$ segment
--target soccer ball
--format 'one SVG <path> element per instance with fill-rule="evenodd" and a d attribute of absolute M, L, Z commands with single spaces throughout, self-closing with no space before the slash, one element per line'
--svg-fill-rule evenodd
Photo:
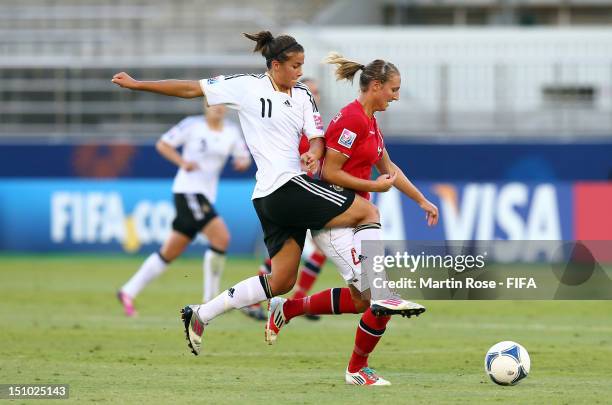
<path fill-rule="evenodd" d="M 522 345 L 512 341 L 502 341 L 492 346 L 488 351 L 485 357 L 485 371 L 493 382 L 500 385 L 514 385 L 525 378 L 530 371 L 530 358 L 528 353 Z"/>

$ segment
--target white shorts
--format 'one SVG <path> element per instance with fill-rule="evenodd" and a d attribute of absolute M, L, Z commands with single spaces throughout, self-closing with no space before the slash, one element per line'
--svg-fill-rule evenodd
<path fill-rule="evenodd" d="M 352 284 L 358 291 L 363 292 L 369 288 L 369 284 L 367 279 L 367 275 L 362 274 L 361 267 L 353 247 L 353 228 L 335 228 L 331 229 L 311 230 L 312 237 L 315 244 L 336 266 L 340 274 L 347 284 Z"/>

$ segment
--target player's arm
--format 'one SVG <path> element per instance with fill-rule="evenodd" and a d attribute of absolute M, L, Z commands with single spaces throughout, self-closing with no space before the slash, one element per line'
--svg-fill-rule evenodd
<path fill-rule="evenodd" d="M 426 198 L 420 191 L 407 177 L 402 170 L 395 163 L 391 161 L 389 154 L 385 148 L 381 159 L 376 163 L 376 167 L 381 174 L 396 173 L 395 181 L 393 185 L 403 193 L 416 202 L 426 213 L 426 218 L 430 226 L 437 224 L 439 216 L 437 207 Z"/>
<path fill-rule="evenodd" d="M 325 145 L 324 138 L 321 137 L 309 138 L 309 150 L 301 155 L 301 160 L 305 168 L 309 171 L 313 173 L 317 173 L 319 169 L 319 160 L 323 157 L 325 149 Z"/>
<path fill-rule="evenodd" d="M 200 97 L 204 95 L 202 88 L 198 80 L 172 80 L 150 81 L 142 81 L 136 80 L 123 71 L 114 75 L 111 81 L 121 87 L 133 90 L 146 91 L 174 97 L 187 98 L 191 98 Z"/>
<path fill-rule="evenodd" d="M 323 125 L 321 116 L 313 99 L 310 96 L 309 100 L 303 103 L 303 108 L 304 124 L 301 132 L 306 136 L 309 142 L 309 150 L 300 156 L 302 163 L 310 172 L 315 173 L 319 171 L 319 162 L 325 153 L 325 146 Z"/>
<path fill-rule="evenodd" d="M 341 169 L 348 158 L 348 157 L 334 149 L 328 148 L 326 152 L 324 164 L 322 170 L 322 176 L 324 180 L 332 184 L 341 186 L 352 190 L 370 192 L 383 192 L 388 190 L 392 187 L 395 177 L 385 174 L 374 180 L 366 180 L 355 177 Z"/>
<path fill-rule="evenodd" d="M 179 167 L 187 171 L 191 171 L 199 168 L 195 162 L 191 162 L 185 161 L 175 148 L 171 145 L 163 140 L 159 140 L 156 144 L 156 148 L 159 153 L 165 158 Z"/>

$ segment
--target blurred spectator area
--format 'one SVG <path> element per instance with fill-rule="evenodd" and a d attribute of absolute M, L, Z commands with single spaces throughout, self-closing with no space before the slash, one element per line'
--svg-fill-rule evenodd
<path fill-rule="evenodd" d="M 250 52 L 254 45 L 239 34 L 269 28 L 273 33 L 292 32 L 307 49 L 305 74 L 322 80 L 322 109 L 326 120 L 357 94 L 357 87 L 335 82 L 330 68 L 318 64 L 328 51 L 336 50 L 365 63 L 383 57 L 397 64 L 402 73 L 402 100 L 380 116 L 382 125 L 389 136 L 451 135 L 480 136 L 494 135 L 504 139 L 526 136 L 612 136 L 612 0 L 531 0 L 527 1 L 449 0 L 444 2 L 388 0 L 310 0 L 211 1 L 183 0 L 0 0 L 0 135 L 6 137 L 106 138 L 143 139 L 157 136 L 186 115 L 200 113 L 200 100 L 188 101 L 120 90 L 110 83 L 112 74 L 123 69 L 142 79 L 210 77 L 223 73 L 262 72 L 264 60 Z"/>

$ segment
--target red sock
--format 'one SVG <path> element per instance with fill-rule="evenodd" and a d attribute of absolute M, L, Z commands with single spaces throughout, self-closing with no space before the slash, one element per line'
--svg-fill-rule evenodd
<path fill-rule="evenodd" d="M 301 299 L 289 299 L 284 303 L 283 310 L 287 322 L 294 317 L 306 314 L 314 314 L 318 315 L 329 314 L 357 313 L 355 306 L 351 297 L 349 288 L 332 288 Z"/>
<path fill-rule="evenodd" d="M 390 316 L 376 317 L 369 308 L 363 315 L 357 329 L 354 349 L 348 367 L 348 371 L 352 373 L 359 371 L 362 368 L 367 366 L 369 354 L 373 351 L 385 331 L 386 325 L 390 319 Z"/>
<path fill-rule="evenodd" d="M 301 267 L 298 280 L 296 284 L 296 290 L 293 295 L 292 299 L 301 299 L 305 297 L 318 277 L 318 273 L 312 273 L 307 267 Z"/>
<path fill-rule="evenodd" d="M 306 296 L 319 275 L 320 271 L 326 260 L 326 256 L 315 250 L 304 263 L 300 271 L 298 280 L 296 284 L 296 290 L 292 298 L 295 299 L 300 299 Z"/>

